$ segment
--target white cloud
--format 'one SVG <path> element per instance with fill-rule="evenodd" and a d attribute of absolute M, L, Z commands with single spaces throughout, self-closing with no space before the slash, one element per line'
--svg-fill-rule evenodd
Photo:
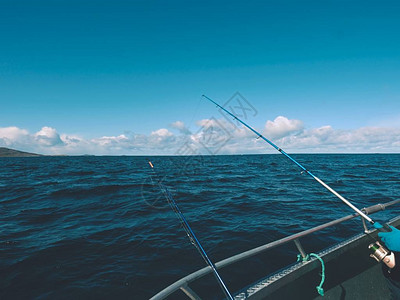
<path fill-rule="evenodd" d="M 287 148 L 292 151 L 301 152 L 319 152 L 358 153 L 391 152 L 400 153 L 400 128 L 389 128 L 367 127 L 351 130 L 336 130 L 329 126 L 324 126 L 319 128 L 304 130 L 301 134 L 297 135 L 286 136 L 280 140 L 282 148 Z"/>
<path fill-rule="evenodd" d="M 0 146 L 12 148 L 16 148 L 22 150 L 26 150 L 24 151 L 31 149 L 30 145 L 34 144 L 32 141 L 33 137 L 31 136 L 27 130 L 18 128 L 19 127 L 2 127 L 4 128 L 0 128 Z"/>
<path fill-rule="evenodd" d="M 20 140 L 27 138 L 29 135 L 28 131 L 17 127 L 6 127 L 4 128 L 0 128 L 0 140 L 2 141 L 3 145 L 10 145 Z"/>
<path fill-rule="evenodd" d="M 54 146 L 63 143 L 59 135 L 55 129 L 50 127 L 43 127 L 41 130 L 34 135 L 35 139 L 38 143 L 43 145 L 46 146 Z"/>
<path fill-rule="evenodd" d="M 148 138 L 147 136 L 147 140 L 146 144 L 150 147 L 162 149 L 162 151 L 171 154 L 170 151 L 176 146 L 175 144 L 176 140 L 174 134 L 167 129 L 163 128 L 162 128 L 155 131 L 154 130 Z"/>
<path fill-rule="evenodd" d="M 123 133 L 122 135 L 116 136 L 104 136 L 98 139 L 93 139 L 92 142 L 102 146 L 110 146 L 115 145 L 129 141 L 128 140 L 128 139 Z"/>
<path fill-rule="evenodd" d="M 303 127 L 303 122 L 299 120 L 290 120 L 287 118 L 283 116 L 277 116 L 274 121 L 272 121 L 268 120 L 265 125 L 265 134 L 275 139 L 278 138 L 278 139 L 287 135 L 295 133 L 300 132 L 303 130 L 304 126 Z"/>
<path fill-rule="evenodd" d="M 241 125 L 236 126 L 224 119 L 211 119 L 198 120 L 196 133 L 185 132 L 185 125 L 179 121 L 173 123 L 172 127 L 181 130 L 176 134 L 165 128 L 161 128 L 146 135 L 142 134 L 130 133 L 87 139 L 77 135 L 59 134 L 55 128 L 46 126 L 37 132 L 32 134 L 26 130 L 16 127 L 8 127 L 0 128 L 0 146 L 47 154 L 65 154 L 76 155 L 85 154 L 108 155 L 134 155 L 215 154 L 271 153 L 276 151 L 262 140 L 257 138 L 251 131 Z M 266 122 L 263 134 L 287 152 L 321 153 L 341 153 L 346 152 L 350 153 L 393 152 L 400 153 L 400 128 L 366 127 L 350 130 L 339 130 L 326 125 L 318 128 L 305 128 L 301 120 L 292 120 L 281 116 Z"/>
<path fill-rule="evenodd" d="M 173 136 L 173 132 L 172 134 L 168 129 L 162 128 L 152 132 L 151 134 L 152 136 L 156 136 L 162 138 L 169 137 Z"/>
<path fill-rule="evenodd" d="M 179 132 L 185 135 L 190 135 L 191 133 L 191 132 L 185 125 L 182 121 L 177 121 L 173 123 L 172 122 L 171 127 L 179 130 Z"/>

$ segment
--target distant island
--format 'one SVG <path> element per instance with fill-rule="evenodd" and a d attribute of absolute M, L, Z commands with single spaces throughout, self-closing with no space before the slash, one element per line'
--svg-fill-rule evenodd
<path fill-rule="evenodd" d="M 25 152 L 7 148 L 3 147 L 0 147 L 0 157 L 32 157 L 43 156 L 39 154 Z"/>

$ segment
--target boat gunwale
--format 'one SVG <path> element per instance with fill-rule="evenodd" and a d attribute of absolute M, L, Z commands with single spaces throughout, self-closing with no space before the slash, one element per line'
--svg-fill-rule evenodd
<path fill-rule="evenodd" d="M 277 240 L 257 247 L 235 255 L 215 263 L 216 269 L 221 269 L 234 263 L 238 262 L 279 246 L 295 241 L 301 238 L 322 230 L 336 225 L 360 216 L 357 212 L 331 221 L 311 228 L 289 236 Z M 207 266 L 192 273 L 176 281 L 162 290 L 149 299 L 152 300 L 159 300 L 164 299 L 180 289 L 183 290 L 187 289 L 190 283 L 212 272 L 211 267 Z M 378 204 L 362 209 L 369 214 L 373 214 L 383 210 L 387 207 L 399 203 L 400 199 L 392 201 L 382 204 Z M 365 226 L 365 222 L 362 218 L 365 231 L 367 233 L 367 229 Z M 243 289 L 237 292 L 238 293 L 243 292 Z M 336 246 L 335 245 L 328 248 L 329 249 Z M 192 299 L 198 299 L 197 297 Z"/>

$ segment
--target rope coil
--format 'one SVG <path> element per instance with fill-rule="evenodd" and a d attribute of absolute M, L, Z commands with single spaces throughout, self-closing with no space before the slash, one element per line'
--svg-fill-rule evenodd
<path fill-rule="evenodd" d="M 309 253 L 311 254 L 307 254 L 306 257 L 303 257 L 299 254 L 298 253 L 297 260 L 298 262 L 303 261 L 301 262 L 306 262 L 312 259 L 310 258 L 313 257 L 314 257 L 320 261 L 321 265 L 321 279 L 320 283 L 316 288 L 319 295 L 324 296 L 324 290 L 322 286 L 325 280 L 325 265 L 323 260 L 321 257 L 314 253 Z"/>

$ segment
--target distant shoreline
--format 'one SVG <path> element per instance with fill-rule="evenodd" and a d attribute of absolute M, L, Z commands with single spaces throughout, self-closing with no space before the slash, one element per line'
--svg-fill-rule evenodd
<path fill-rule="evenodd" d="M 0 157 L 38 157 L 43 156 L 43 155 L 21 151 L 16 150 L 3 147 L 0 147 Z"/>

